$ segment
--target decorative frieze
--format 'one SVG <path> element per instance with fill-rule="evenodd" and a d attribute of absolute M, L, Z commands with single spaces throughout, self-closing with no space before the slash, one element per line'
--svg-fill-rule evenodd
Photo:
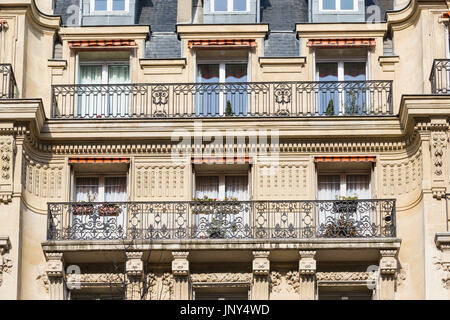
<path fill-rule="evenodd" d="M 166 272 L 161 272 L 157 273 L 149 273 L 147 276 L 147 283 L 148 289 L 146 297 L 147 300 L 172 300 L 174 295 L 174 278 L 173 274 Z"/>
<path fill-rule="evenodd" d="M 13 136 L 7 136 L 0 138 L 0 201 L 6 204 L 7 203 L 12 201 L 13 187 L 13 175 L 14 169 L 13 165 L 14 161 L 14 156 L 16 149 Z"/>
<path fill-rule="evenodd" d="M 290 293 L 300 293 L 300 275 L 298 271 L 291 271 L 283 272 L 271 271 L 270 276 L 270 291 L 274 293 L 281 293 L 285 292 Z"/>
<path fill-rule="evenodd" d="M 22 183 L 23 187 L 27 193 L 37 197 L 49 199 L 61 199 L 63 190 L 62 186 L 63 180 L 63 165 L 51 165 L 47 163 L 43 163 L 32 159 L 24 151 L 23 171 L 23 181 Z"/>
<path fill-rule="evenodd" d="M 0 237 L 0 286 L 2 285 L 3 281 L 3 275 L 11 272 L 13 265 L 12 259 L 11 258 L 9 254 L 10 246 L 11 246 L 10 242 L 9 237 Z"/>
<path fill-rule="evenodd" d="M 252 273 L 192 273 L 191 276 L 191 282 L 194 283 L 252 283 Z"/>
<path fill-rule="evenodd" d="M 371 272 L 317 272 L 316 275 L 316 280 L 318 281 L 329 282 L 354 282 L 369 281 L 373 278 L 373 273 Z"/>
<path fill-rule="evenodd" d="M 404 195 L 421 188 L 423 164 L 422 153 L 419 149 L 413 156 L 404 160 L 384 160 L 381 162 L 382 172 L 382 195 L 390 197 Z"/>
<path fill-rule="evenodd" d="M 78 275 L 70 274 L 66 276 L 66 283 L 72 283 L 79 282 L 81 288 L 99 287 L 122 286 L 124 283 L 124 273 L 84 273 Z"/>
<path fill-rule="evenodd" d="M 159 199 L 163 199 L 167 200 L 172 199 L 179 199 L 184 196 L 185 190 L 185 165 L 142 165 L 138 164 L 136 167 L 136 199 L 150 199 L 154 200 Z"/>

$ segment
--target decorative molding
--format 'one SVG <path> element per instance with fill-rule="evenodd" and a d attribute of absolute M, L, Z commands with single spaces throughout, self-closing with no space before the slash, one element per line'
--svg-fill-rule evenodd
<path fill-rule="evenodd" d="M 373 278 L 373 273 L 371 272 L 317 272 L 316 275 L 316 280 L 318 281 L 329 282 L 354 282 L 369 281 Z"/>
<path fill-rule="evenodd" d="M 130 277 L 138 277 L 142 275 L 143 273 L 143 263 L 142 259 L 143 255 L 143 252 L 126 252 L 126 274 Z"/>
<path fill-rule="evenodd" d="M 13 183 L 14 161 L 14 155 L 16 151 L 15 141 L 13 136 L 6 137 L 2 137 L 0 140 L 0 199 L 4 204 L 8 203 L 12 201 L 13 189 Z"/>
<path fill-rule="evenodd" d="M 432 191 L 433 197 L 438 200 L 442 199 L 445 195 L 446 191 L 444 184 L 445 179 L 444 174 L 445 169 L 444 162 L 444 155 L 446 152 L 448 140 L 448 135 L 446 131 L 440 131 L 447 128 L 447 123 L 443 124 L 437 124 L 433 127 L 433 131 L 431 133 L 431 142 L 430 140 L 432 162 L 433 170 L 432 174 L 433 178 L 432 183 Z"/>
<path fill-rule="evenodd" d="M 48 293 L 49 293 L 50 286 L 50 282 L 46 271 L 46 263 L 42 263 L 44 264 L 39 265 L 38 269 L 38 273 L 36 277 L 36 279 L 42 288 L 44 288 L 45 292 Z"/>
<path fill-rule="evenodd" d="M 191 276 L 191 282 L 194 283 L 252 283 L 252 273 L 192 273 Z"/>
<path fill-rule="evenodd" d="M 437 270 L 441 270 L 441 278 L 442 284 L 445 289 L 450 289 L 450 232 L 443 232 L 435 234 L 435 242 L 438 249 L 440 250 L 438 255 L 433 258 L 433 263 L 436 267 Z"/>
<path fill-rule="evenodd" d="M 300 289 L 300 275 L 298 271 L 290 271 L 284 272 L 270 271 L 270 288 L 271 292 L 278 293 L 288 292 L 289 293 L 299 293 Z"/>
<path fill-rule="evenodd" d="M 255 276 L 268 276 L 270 271 L 270 262 L 268 258 L 270 254 L 270 251 L 253 251 L 253 272 Z"/>
<path fill-rule="evenodd" d="M 300 256 L 299 267 L 299 271 L 300 275 L 314 275 L 316 272 L 316 260 L 314 259 L 316 252 L 317 251 L 305 251 L 301 250 L 303 251 L 299 251 Z"/>
<path fill-rule="evenodd" d="M 64 278 L 65 276 L 63 253 L 58 252 L 54 252 L 50 253 L 48 251 L 46 254 L 47 261 L 46 268 L 46 273 L 48 278 Z"/>
<path fill-rule="evenodd" d="M 146 297 L 147 300 L 172 300 L 174 295 L 174 278 L 173 274 L 167 272 L 161 273 L 148 273 L 147 278 L 148 291 Z"/>
<path fill-rule="evenodd" d="M 189 252 L 172 252 L 173 257 L 174 259 L 172 262 L 172 272 L 174 276 L 188 276 L 189 274 L 189 262 L 188 260 Z"/>
<path fill-rule="evenodd" d="M 395 70 L 395 65 L 400 62 L 400 57 L 398 56 L 380 56 L 378 59 L 379 64 L 382 68 L 383 72 L 394 72 Z"/>
<path fill-rule="evenodd" d="M 13 262 L 11 257 L 9 253 L 11 247 L 11 243 L 10 242 L 9 237 L 0 237 L 0 288 L 3 282 L 3 274 L 7 273 L 11 273 L 13 266 Z"/>
<path fill-rule="evenodd" d="M 123 286 L 124 282 L 124 274 L 120 273 L 85 273 L 80 275 L 70 274 L 66 276 L 66 281 L 69 285 L 69 283 L 75 283 L 79 281 L 81 288 L 104 287 L 119 286 Z"/>
<path fill-rule="evenodd" d="M 142 199 L 142 198 L 155 200 L 158 199 L 179 199 L 180 195 L 184 195 L 185 191 L 185 170 L 186 166 L 182 165 L 161 165 L 163 164 L 148 165 L 136 164 L 136 177 L 135 181 L 136 189 L 135 197 L 138 199 Z"/>
<path fill-rule="evenodd" d="M 394 275 L 397 273 L 398 265 L 396 257 L 395 257 L 397 253 L 397 250 L 380 250 L 380 261 L 379 266 L 380 274 L 383 275 Z"/>

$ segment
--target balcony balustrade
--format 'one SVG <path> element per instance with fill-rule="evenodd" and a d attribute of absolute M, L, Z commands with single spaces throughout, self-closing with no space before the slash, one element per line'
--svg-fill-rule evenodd
<path fill-rule="evenodd" d="M 58 119 L 162 118 L 253 117 L 296 117 L 319 116 L 380 116 L 393 114 L 392 101 L 392 81 L 344 81 L 340 82 L 293 82 L 203 83 L 159 84 L 121 84 L 99 85 L 52 85 L 52 94 L 53 104 L 51 118 Z"/>
<path fill-rule="evenodd" d="M 266 240 L 283 239 L 346 238 L 390 238 L 396 236 L 396 200 L 386 199 L 380 200 L 293 201 L 228 201 L 144 202 L 102 203 L 77 202 L 48 204 L 48 241 L 71 240 L 153 240 L 214 239 L 262 239 Z"/>
<path fill-rule="evenodd" d="M 12 99 L 17 97 L 17 92 L 18 92 L 15 78 L 11 64 L 0 64 L 0 99 Z"/>
<path fill-rule="evenodd" d="M 431 71 L 430 78 L 432 94 L 438 94 L 445 95 L 450 94 L 450 59 L 435 59 L 433 63 L 432 69 Z"/>

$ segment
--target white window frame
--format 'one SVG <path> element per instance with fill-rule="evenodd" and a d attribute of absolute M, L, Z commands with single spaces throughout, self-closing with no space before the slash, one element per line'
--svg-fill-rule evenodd
<path fill-rule="evenodd" d="M 335 10 L 327 9 L 323 9 L 323 1 L 325 0 L 319 0 L 319 11 L 322 12 L 335 12 L 333 13 L 340 12 L 357 12 L 358 10 L 358 0 L 353 0 L 353 9 L 351 10 L 345 9 L 341 9 L 341 0 L 335 0 L 336 4 L 336 8 Z"/>
<path fill-rule="evenodd" d="M 346 191 L 347 191 L 347 181 L 346 177 L 350 175 L 367 175 L 369 178 L 369 193 L 371 198 L 373 198 L 372 186 L 372 172 L 362 171 L 347 172 L 343 173 L 341 172 L 337 172 L 329 171 L 331 172 L 324 171 L 322 172 L 318 172 L 317 176 L 340 176 L 340 197 L 353 197 L 354 195 L 352 194 L 348 195 Z M 317 200 L 319 197 L 319 181 L 317 181 L 316 196 Z M 370 200 L 368 199 L 362 199 L 365 200 Z M 334 200 L 336 199 L 332 199 L 330 200 Z"/>
<path fill-rule="evenodd" d="M 219 183 L 218 196 L 217 201 L 223 201 L 225 197 L 226 193 L 226 188 L 225 177 L 228 176 L 246 176 L 248 177 L 247 186 L 247 198 L 248 198 L 247 202 L 250 198 L 250 178 L 248 173 L 235 173 L 237 174 L 229 173 L 195 173 L 194 177 L 193 190 L 193 198 L 197 197 L 196 196 L 196 178 L 198 177 L 209 176 L 214 176 L 219 177 Z"/>
<path fill-rule="evenodd" d="M 225 11 L 216 11 L 215 8 L 215 0 L 210 0 L 211 6 L 211 10 L 209 10 L 213 13 L 248 13 L 250 10 L 250 0 L 246 0 L 246 10 L 244 11 L 234 11 L 234 1 L 232 0 L 225 0 L 223 1 L 227 1 L 227 10 Z"/>
<path fill-rule="evenodd" d="M 108 178 L 125 178 L 126 180 L 125 184 L 126 190 L 126 195 L 127 199 L 129 199 L 128 186 L 128 175 L 126 174 L 120 173 L 122 174 L 78 174 L 74 175 L 74 180 L 73 187 L 72 198 L 75 202 L 76 197 L 77 181 L 78 178 L 98 178 L 99 180 L 97 200 L 94 202 L 105 202 L 105 179 Z"/>
<path fill-rule="evenodd" d="M 249 60 L 245 61 L 246 60 L 231 60 L 227 61 L 219 60 L 220 61 L 214 60 L 202 60 L 197 62 L 195 69 L 194 67 L 196 73 L 195 76 L 196 83 L 201 83 L 199 77 L 199 73 L 198 75 L 199 70 L 198 65 L 209 64 L 219 64 L 219 83 L 226 83 L 226 64 L 247 64 L 247 82 L 250 82 L 250 65 Z M 219 114 L 222 115 L 225 113 L 225 108 L 223 98 L 224 93 L 221 91 L 219 94 Z"/>
<path fill-rule="evenodd" d="M 90 0 L 90 12 L 93 13 L 116 13 L 118 12 L 125 13 L 129 12 L 129 0 L 125 0 L 125 10 L 113 10 L 113 0 L 107 0 L 107 9 L 106 11 L 102 10 L 95 10 L 95 1 L 97 0 Z"/>
<path fill-rule="evenodd" d="M 81 66 L 90 65 L 101 65 L 102 67 L 102 83 L 100 84 L 109 84 L 108 79 L 109 66 L 123 65 L 127 65 L 129 69 L 128 82 L 131 82 L 131 69 L 129 61 L 123 61 L 125 60 L 117 61 L 112 61 L 114 60 L 108 61 L 103 60 L 101 61 L 79 61 L 77 80 L 77 83 L 80 83 L 81 79 L 80 77 L 81 75 L 81 71 L 80 73 Z"/>

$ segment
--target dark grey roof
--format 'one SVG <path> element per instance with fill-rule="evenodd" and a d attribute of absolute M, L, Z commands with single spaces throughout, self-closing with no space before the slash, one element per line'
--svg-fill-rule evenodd
<path fill-rule="evenodd" d="M 296 33 L 294 32 L 285 33 L 271 32 L 268 38 L 265 42 L 264 51 L 264 57 L 286 57 L 299 56 L 299 43 L 296 37 Z"/>
<path fill-rule="evenodd" d="M 136 12 L 138 19 L 138 24 L 143 25 L 151 25 L 151 32 L 175 32 L 176 28 L 177 18 L 177 0 L 139 0 L 137 4 L 137 8 Z"/>
<path fill-rule="evenodd" d="M 152 59 L 157 59 L 180 58 L 181 56 L 181 41 L 178 40 L 176 33 L 169 34 L 163 33 L 165 34 L 152 33 L 151 37 L 146 43 L 145 58 Z"/>
<path fill-rule="evenodd" d="M 295 30 L 295 23 L 301 23 L 308 22 L 308 0 L 261 0 L 261 23 L 270 23 L 270 30 Z"/>

